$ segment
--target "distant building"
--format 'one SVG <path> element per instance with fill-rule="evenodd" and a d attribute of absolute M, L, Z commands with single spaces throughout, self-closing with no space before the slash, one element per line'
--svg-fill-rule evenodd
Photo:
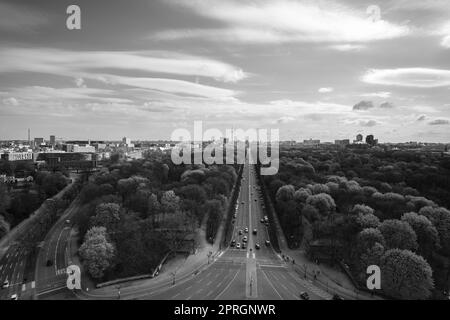
<path fill-rule="evenodd" d="M 135 146 L 131 143 L 131 139 L 126 137 L 125 136 L 122 140 L 122 143 L 125 147 L 132 148 Z"/>
<path fill-rule="evenodd" d="M 43 144 L 44 144 L 44 138 L 34 138 L 34 147 L 38 147 Z"/>
<path fill-rule="evenodd" d="M 320 145 L 320 140 L 316 140 L 311 139 L 307 140 L 304 140 L 303 143 L 304 145 L 313 146 Z"/>
<path fill-rule="evenodd" d="M 344 146 L 348 145 L 350 144 L 350 140 L 349 139 L 346 139 L 342 140 L 335 140 L 335 145 Z"/>
<path fill-rule="evenodd" d="M 1 155 L 1 159 L 3 160 L 10 161 L 32 161 L 33 159 L 33 153 L 31 152 L 12 152 L 8 153 L 5 153 Z"/>
<path fill-rule="evenodd" d="M 56 137 L 54 135 L 50 135 L 50 145 L 54 147 L 56 144 Z"/>

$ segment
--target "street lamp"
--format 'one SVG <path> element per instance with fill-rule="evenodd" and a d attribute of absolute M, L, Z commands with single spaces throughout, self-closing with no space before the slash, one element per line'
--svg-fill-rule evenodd
<path fill-rule="evenodd" d="M 121 290 L 120 292 L 121 286 L 119 285 L 117 287 L 118 293 L 118 297 L 119 301 L 121 297 Z"/>

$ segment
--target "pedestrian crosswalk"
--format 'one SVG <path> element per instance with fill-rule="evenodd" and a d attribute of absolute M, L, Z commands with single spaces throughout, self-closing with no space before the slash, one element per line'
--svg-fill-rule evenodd
<path fill-rule="evenodd" d="M 66 268 L 62 268 L 64 269 L 60 269 L 56 270 L 56 274 L 57 276 L 62 275 L 68 274 L 67 273 Z"/>
<path fill-rule="evenodd" d="M 305 288 L 319 296 L 327 300 L 330 300 L 332 297 L 333 296 L 329 293 L 317 287 L 312 284 L 311 280 L 298 279 L 298 280 Z"/>

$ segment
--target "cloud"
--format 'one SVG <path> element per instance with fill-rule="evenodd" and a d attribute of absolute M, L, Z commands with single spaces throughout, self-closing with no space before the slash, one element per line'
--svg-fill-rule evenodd
<path fill-rule="evenodd" d="M 417 119 L 416 121 L 421 122 L 426 120 L 427 116 L 425 115 L 420 115 Z"/>
<path fill-rule="evenodd" d="M 31 31 L 36 27 L 44 25 L 48 23 L 49 21 L 48 17 L 41 12 L 30 8 L 25 6 L 14 4 L 4 3 L 0 2 L 0 29 L 2 30 L 20 32 L 27 32 Z"/>
<path fill-rule="evenodd" d="M 360 96 L 369 97 L 374 97 L 385 98 L 389 98 L 391 96 L 391 92 L 377 92 L 373 93 L 369 93 L 363 94 Z"/>
<path fill-rule="evenodd" d="M 318 91 L 320 93 L 329 93 L 334 91 L 334 88 L 328 87 L 321 87 L 323 88 L 319 88 Z"/>
<path fill-rule="evenodd" d="M 378 123 L 377 121 L 373 120 L 361 120 L 360 122 L 359 120 L 359 125 L 365 127 L 373 127 L 377 125 Z"/>
<path fill-rule="evenodd" d="M 392 103 L 388 102 L 385 102 L 381 103 L 379 107 L 385 109 L 391 109 L 395 107 Z"/>
<path fill-rule="evenodd" d="M 446 48 L 450 48 L 450 35 L 445 37 L 444 37 L 441 42 L 441 46 L 445 47 Z"/>
<path fill-rule="evenodd" d="M 19 103 L 16 98 L 12 97 L 4 99 L 2 101 L 4 105 L 13 106 L 18 106 L 19 104 Z"/>
<path fill-rule="evenodd" d="M 79 88 L 86 88 L 86 86 L 84 82 L 83 78 L 76 78 L 75 81 L 76 86 Z"/>
<path fill-rule="evenodd" d="M 219 0 L 205 1 L 196 0 L 188 1 L 172 0 L 173 4 L 189 9 L 201 16 L 218 21 L 226 27 L 213 29 L 169 30 L 153 34 L 152 37 L 156 39 L 171 40 L 195 38 L 217 41 L 256 43 L 295 42 L 335 42 L 342 43 L 367 42 L 386 39 L 391 39 L 407 35 L 410 31 L 408 27 L 381 20 L 374 22 L 369 19 L 364 10 L 357 10 L 329 1 L 320 6 L 313 4 L 283 0 L 277 1 L 262 0 L 245 3 L 236 0 L 224 1 Z"/>
<path fill-rule="evenodd" d="M 450 121 L 446 119 L 437 119 L 435 120 L 431 121 L 430 120 L 429 125 L 446 125 L 450 124 Z"/>
<path fill-rule="evenodd" d="M 367 71 L 365 75 L 362 77 L 362 81 L 372 84 L 390 85 L 406 87 L 429 88 L 450 86 L 450 70 L 422 68 L 399 68 L 397 69 L 374 69 Z"/>
<path fill-rule="evenodd" d="M 0 59 L 2 63 L 0 67 L 0 72 L 15 72 L 26 71 L 60 75 L 62 74 L 71 75 L 78 78 L 82 77 L 86 78 L 85 74 L 91 74 L 90 79 L 95 69 L 131 70 L 150 73 L 158 73 L 188 76 L 198 76 L 211 78 L 218 81 L 235 83 L 247 77 L 243 70 L 225 63 L 203 57 L 184 55 L 172 52 L 148 51 L 73 51 L 45 48 L 35 48 L 31 49 L 21 48 L 0 49 Z"/>
<path fill-rule="evenodd" d="M 363 45 L 349 44 L 342 44 L 338 45 L 332 45 L 328 47 L 330 48 L 339 51 L 345 52 L 354 51 L 360 51 L 366 48 L 367 47 Z"/>
<path fill-rule="evenodd" d="M 373 108 L 374 108 L 373 102 L 371 101 L 361 101 L 353 106 L 353 110 L 357 111 L 360 110 L 367 110 Z"/>
<path fill-rule="evenodd" d="M 281 117 L 276 120 L 276 123 L 279 124 L 284 124 L 290 122 L 295 121 L 295 118 L 287 116 L 283 116 L 285 117 Z"/>
<path fill-rule="evenodd" d="M 237 94 L 236 91 L 208 86 L 186 81 L 173 79 L 149 78 L 126 77 L 122 76 L 102 75 L 102 77 L 106 83 L 115 85 L 119 84 L 134 87 L 159 91 L 168 92 L 176 94 L 181 94 L 189 96 L 199 96 L 211 98 L 218 98 L 231 97 Z"/>

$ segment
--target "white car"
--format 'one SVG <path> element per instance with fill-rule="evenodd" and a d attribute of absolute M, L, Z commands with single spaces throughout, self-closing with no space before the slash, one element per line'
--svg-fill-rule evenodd
<path fill-rule="evenodd" d="M 244 236 L 242 240 L 243 242 L 247 242 L 248 238 L 247 240 L 247 236 Z"/>
<path fill-rule="evenodd" d="M 2 288 L 9 288 L 9 284 L 10 285 L 8 280 L 5 280 L 3 284 L 2 283 Z"/>
<path fill-rule="evenodd" d="M 240 243 L 237 243 L 236 246 L 237 249 L 240 249 Z"/>
<path fill-rule="evenodd" d="M 18 298 L 17 294 L 13 294 L 10 299 L 11 300 L 18 300 Z"/>

